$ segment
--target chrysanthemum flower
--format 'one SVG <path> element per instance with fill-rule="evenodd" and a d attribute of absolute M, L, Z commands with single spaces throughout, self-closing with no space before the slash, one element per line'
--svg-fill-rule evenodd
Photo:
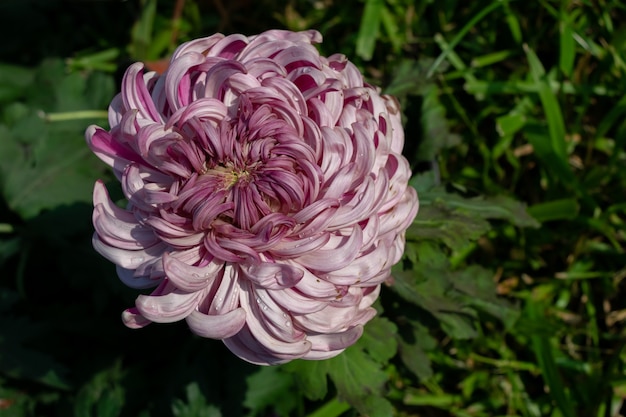
<path fill-rule="evenodd" d="M 134 306 L 122 314 L 125 325 L 137 329 L 152 322 L 167 323 L 185 319 L 192 332 L 207 338 L 221 339 L 233 353 L 254 364 L 278 364 L 298 358 L 323 359 L 337 355 L 361 336 L 364 324 L 376 314 L 372 306 L 393 265 L 402 257 L 405 231 L 417 212 L 417 192 L 407 185 L 411 169 L 401 153 L 404 140 L 397 101 L 365 83 L 357 68 L 342 55 L 320 56 L 313 44 L 322 40 L 315 30 L 297 33 L 273 30 L 254 36 L 218 34 L 183 44 L 176 51 L 165 74 L 144 73 L 142 63 L 131 64 L 124 76 L 121 93 L 114 98 L 109 108 L 110 131 L 91 125 L 85 134 L 90 148 L 113 169 L 129 202 L 125 210 L 112 203 L 102 182 L 96 182 L 94 193 L 94 249 L 115 264 L 121 281 L 134 288 L 155 287 L 149 295 L 139 295 Z"/>

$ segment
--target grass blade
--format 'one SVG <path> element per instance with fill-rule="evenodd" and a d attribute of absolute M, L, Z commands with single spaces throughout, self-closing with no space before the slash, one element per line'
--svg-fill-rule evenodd
<path fill-rule="evenodd" d="M 575 58 L 575 47 L 574 32 L 565 10 L 561 10 L 561 20 L 559 24 L 560 34 L 559 65 L 560 69 L 566 77 L 571 78 L 573 73 Z M 570 16 L 571 19 L 574 16 Z"/>
<path fill-rule="evenodd" d="M 538 364 L 541 370 L 544 381 L 550 390 L 550 394 L 564 417 L 575 417 L 573 406 L 568 396 L 558 371 L 549 338 L 542 334 L 533 334 L 531 338 L 532 347 L 537 358 Z M 530 318 L 534 321 L 538 322 L 546 320 L 542 312 L 542 307 L 536 300 L 530 299 L 528 302 L 527 308 Z"/>
<path fill-rule="evenodd" d="M 384 6 L 383 0 L 367 0 L 365 6 L 356 42 L 356 54 L 365 60 L 369 60 L 372 58 L 376 41 L 378 37 L 381 20 L 382 10 Z"/>
<path fill-rule="evenodd" d="M 454 49 L 467 33 L 473 27 L 486 16 L 493 11 L 502 5 L 502 2 L 496 1 L 498 2 L 493 2 L 478 13 L 462 28 L 448 45 L 436 59 L 427 73 L 427 77 L 430 78 L 442 63 Z"/>
<path fill-rule="evenodd" d="M 528 45 L 524 45 L 524 49 L 529 63 L 532 77 L 537 87 L 539 96 L 545 115 L 548 126 L 551 147 L 555 154 L 564 160 L 567 160 L 567 154 L 565 138 L 565 125 L 559 103 L 555 94 L 548 83 L 545 78 L 546 75 L 544 67 L 535 53 Z"/>
<path fill-rule="evenodd" d="M 340 402 L 336 397 L 322 406 L 312 413 L 306 417 L 336 417 L 341 415 L 352 407 L 346 402 Z"/>

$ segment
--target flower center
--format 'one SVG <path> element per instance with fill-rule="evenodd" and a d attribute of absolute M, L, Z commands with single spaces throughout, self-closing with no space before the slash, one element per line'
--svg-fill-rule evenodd
<path fill-rule="evenodd" d="M 248 184 L 252 180 L 255 163 L 250 167 L 238 168 L 230 163 L 225 164 L 219 164 L 209 169 L 202 171 L 200 175 L 215 177 L 221 185 L 218 189 L 229 191 L 236 185 Z"/>

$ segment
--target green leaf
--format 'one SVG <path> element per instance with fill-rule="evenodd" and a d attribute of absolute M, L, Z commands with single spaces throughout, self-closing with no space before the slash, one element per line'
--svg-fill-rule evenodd
<path fill-rule="evenodd" d="M 45 122 L 41 108 L 48 112 L 77 110 L 96 107 L 104 108 L 112 95 L 113 85 L 112 77 L 101 74 L 93 74 L 87 78 L 81 74 L 65 74 L 63 65 L 56 60 L 45 61 L 38 69 L 34 87 L 35 95 L 28 95 L 28 101 L 10 106 L 1 114 L 7 125 L 0 125 L 0 190 L 8 206 L 24 219 L 32 218 L 43 210 L 80 201 L 89 203 L 94 180 L 102 175 L 104 168 L 91 153 L 84 141 L 84 130 L 90 120 L 68 120 L 61 122 Z"/>
<path fill-rule="evenodd" d="M 383 406 L 380 401 L 372 401 L 372 398 L 380 397 L 382 388 L 388 378 L 387 374 L 381 369 L 381 365 L 376 362 L 363 351 L 358 344 L 349 348 L 343 353 L 336 357 L 328 360 L 328 373 L 337 389 L 339 399 L 344 400 L 348 402 L 363 414 L 370 415 L 391 415 L 389 414 L 377 414 Z"/>
<path fill-rule="evenodd" d="M 565 20 L 561 20 L 559 24 L 560 34 L 559 64 L 561 71 L 568 77 L 572 77 L 575 59 L 575 49 L 574 32 L 571 26 L 571 23 Z"/>
<path fill-rule="evenodd" d="M 121 382 L 124 374 L 119 360 L 115 365 L 98 373 L 84 386 L 80 390 L 77 395 L 74 406 L 74 417 L 88 416 L 99 417 L 116 417 L 120 415 L 123 407 L 125 398 L 124 389 Z"/>
<path fill-rule="evenodd" d="M 25 319 L 6 316 L 0 319 L 0 372 L 13 378 L 37 382 L 54 388 L 66 390 L 71 388 L 65 377 L 68 370 L 43 350 L 26 347 L 30 340 L 43 337 L 44 331 L 41 325 L 36 325 Z"/>
<path fill-rule="evenodd" d="M 390 288 L 407 301 L 425 310 L 434 316 L 440 323 L 445 332 L 455 339 L 469 339 L 478 336 L 473 323 L 476 316 L 475 312 L 459 299 L 456 299 L 448 292 L 452 289 L 449 278 L 450 271 L 440 268 L 430 268 L 426 265 L 419 264 L 414 271 L 406 271 L 394 272 L 394 283 Z"/>
<path fill-rule="evenodd" d="M 7 64 L 0 64 L 0 103 L 8 103 L 21 97 L 24 95 L 24 91 L 32 84 L 34 76 L 34 70 L 18 66 Z"/>
<path fill-rule="evenodd" d="M 338 399 L 334 398 L 316 410 L 312 413 L 308 414 L 307 417 L 338 417 L 351 408 L 349 404 L 345 402 L 339 401 Z"/>
<path fill-rule="evenodd" d="M 0 238 L 0 269 L 5 265 L 6 261 L 15 255 L 20 251 L 22 244 L 22 239 L 16 235 L 15 237 L 5 238 Z M 2 296 L 0 296 L 0 306 L 2 302 Z M 1 307 L 0 311 L 2 311 Z"/>
<path fill-rule="evenodd" d="M 388 381 L 388 376 L 383 369 L 389 359 L 395 355 L 397 346 L 395 338 L 396 328 L 388 319 L 376 318 L 365 326 L 364 334 L 355 345 L 351 346 L 338 356 L 324 361 L 309 361 L 299 360 L 283 365 L 283 369 L 294 374 L 302 392 L 311 400 L 317 400 L 323 398 L 327 392 L 327 378 L 330 377 L 336 389 L 339 400 L 347 402 L 365 415 L 388 415 L 391 405 L 381 397 L 384 384 Z M 386 337 L 392 340 L 375 340 L 380 337 Z"/>
<path fill-rule="evenodd" d="M 579 212 L 579 205 L 576 199 L 573 199 L 562 199 L 539 203 L 529 207 L 528 211 L 534 218 L 543 223 L 543 222 L 555 220 L 570 220 L 576 218 Z"/>
<path fill-rule="evenodd" d="M 328 391 L 328 360 L 324 361 L 314 361 L 296 360 L 281 366 L 282 368 L 294 374 L 294 377 L 304 395 L 311 400 L 320 400 L 324 398 Z"/>
<path fill-rule="evenodd" d="M 498 133 L 501 137 L 507 137 L 512 136 L 516 133 L 523 127 L 526 122 L 526 117 L 524 114 L 516 113 L 509 113 L 509 114 L 496 118 L 496 129 Z"/>
<path fill-rule="evenodd" d="M 472 58 L 471 67 L 478 68 L 488 66 L 504 61 L 509 58 L 515 54 L 515 50 L 503 50 L 501 51 L 491 52 L 484 55 Z"/>
<path fill-rule="evenodd" d="M 384 7 L 380 10 L 381 14 L 381 23 L 389 40 L 393 47 L 394 52 L 400 52 L 406 40 L 401 36 L 402 32 L 399 27 L 396 20 L 396 16 L 391 13 L 387 7 Z"/>
<path fill-rule="evenodd" d="M 423 94 L 426 90 L 434 81 L 427 79 L 425 75 L 428 67 L 432 63 L 432 59 L 426 58 L 422 58 L 417 60 L 410 60 L 406 59 L 399 62 L 395 68 L 393 77 L 389 85 L 385 88 L 384 93 L 395 96 L 399 98 L 403 98 L 407 95 L 414 95 Z"/>
<path fill-rule="evenodd" d="M 376 42 L 378 38 L 381 19 L 382 10 L 385 6 L 383 0 L 366 0 L 366 2 L 362 17 L 356 42 L 356 54 L 365 60 L 369 60 L 372 58 Z"/>
<path fill-rule="evenodd" d="M 281 415 L 289 415 L 297 407 L 297 397 L 292 395 L 285 396 L 285 394 L 294 390 L 294 380 L 293 375 L 282 371 L 280 367 L 261 367 L 257 372 L 246 378 L 247 388 L 243 405 L 251 410 L 251 415 L 254 416 L 261 414 L 265 409 L 269 408 Z"/>
<path fill-rule="evenodd" d="M 411 328 L 411 341 L 399 336 L 399 349 L 400 357 L 409 370 L 422 381 L 430 379 L 434 374 L 427 352 L 434 350 L 437 346 L 437 340 L 430 335 L 428 329 L 417 321 L 409 321 Z"/>
<path fill-rule="evenodd" d="M 481 196 L 472 198 L 464 198 L 459 195 L 446 192 L 443 187 L 438 187 L 420 194 L 420 203 L 425 206 L 434 202 L 442 204 L 454 210 L 462 211 L 478 218 L 486 220 L 505 220 L 518 227 L 539 227 L 540 225 L 534 218 L 527 213 L 526 204 L 505 196 L 501 195 L 490 197 Z"/>
<path fill-rule="evenodd" d="M 453 39 L 436 59 L 428 71 L 427 76 L 429 78 L 434 74 L 442 63 L 454 49 L 456 46 L 470 30 L 474 28 L 476 24 L 482 20 L 483 18 L 496 9 L 501 6 L 502 2 L 493 2 L 479 12 L 474 15 L 457 33 Z"/>
<path fill-rule="evenodd" d="M 94 180 L 100 175 L 101 171 L 96 160 L 91 154 L 78 132 L 74 135 L 67 135 L 58 130 L 46 135 L 44 131 L 32 146 L 21 145 L 13 135 L 7 135 L 0 143 L 0 187 L 9 207 L 18 213 L 25 219 L 32 218 L 45 209 L 78 201 L 89 202 Z"/>
<path fill-rule="evenodd" d="M 524 45 L 524 49 L 529 63 L 531 74 L 536 85 L 537 85 L 539 97 L 542 104 L 548 126 L 550 142 L 550 148 L 557 157 L 565 161 L 567 160 L 567 149 L 565 141 L 566 130 L 560 106 L 556 96 L 546 79 L 546 75 L 545 70 L 541 62 L 535 53 L 528 45 Z"/>
<path fill-rule="evenodd" d="M 197 383 L 194 382 L 186 386 L 186 394 L 187 402 L 177 399 L 172 404 L 172 412 L 174 417 L 221 417 L 222 415 L 219 409 L 212 405 L 208 404 Z"/>
<path fill-rule="evenodd" d="M 157 8 L 157 0 L 142 0 L 141 16 L 135 23 L 131 31 L 131 36 L 132 42 L 129 47 L 130 53 L 134 59 L 142 61 L 148 59 L 148 49 L 152 40 L 153 34 L 153 29 Z"/>
<path fill-rule="evenodd" d="M 527 213 L 525 204 L 504 196 L 464 198 L 457 194 L 448 193 L 443 187 L 435 186 L 435 179 L 431 172 L 413 177 L 409 183 L 417 189 L 420 200 L 420 212 L 407 231 L 407 240 L 430 240 L 440 242 L 455 250 L 460 250 L 466 247 L 469 242 L 477 239 L 486 233 L 491 227 L 487 220 L 497 219 L 508 221 L 519 227 L 539 227 L 539 222 Z"/>
<path fill-rule="evenodd" d="M 419 150 L 416 156 L 417 161 L 428 161 L 432 160 L 444 149 L 453 147 L 461 143 L 460 135 L 451 133 L 449 129 L 449 124 L 446 118 L 446 111 L 439 98 L 439 89 L 434 85 L 429 85 L 424 92 L 422 106 L 421 118 L 423 133 L 423 140 L 420 144 Z"/>
<path fill-rule="evenodd" d="M 522 41 L 522 33 L 519 22 L 517 13 L 511 10 L 509 5 L 510 1 L 515 1 L 513 0 L 503 0 L 505 13 L 505 20 L 509 26 L 509 30 L 516 44 L 520 44 Z"/>
<path fill-rule="evenodd" d="M 550 389 L 550 395 L 554 400 L 564 417 L 574 417 L 575 415 L 573 403 L 567 394 L 560 375 L 557 368 L 550 341 L 550 337 L 538 334 L 531 335 L 532 347 L 534 351 L 545 382 Z M 543 320 L 544 314 L 540 311 L 544 307 L 541 303 L 531 299 L 527 304 L 527 313 L 530 319 L 534 321 L 539 321 Z"/>
<path fill-rule="evenodd" d="M 6 381 L 0 379 L 0 398 L 2 401 L 0 408 L 0 417 L 27 417 L 35 415 L 35 410 L 36 403 L 39 398 L 33 398 L 33 394 L 22 389 L 12 389 Z"/>
<path fill-rule="evenodd" d="M 493 272 L 476 265 L 471 266 L 454 272 L 451 276 L 451 281 L 454 288 L 459 294 L 459 298 L 469 305 L 487 313 L 501 321 L 507 330 L 513 327 L 520 315 L 519 309 L 505 299 L 497 296 L 497 290 L 496 285 L 493 279 Z"/>
<path fill-rule="evenodd" d="M 545 127 L 537 123 L 528 123 L 523 127 L 523 132 L 527 140 L 533 147 L 535 153 L 541 161 L 542 164 L 554 179 L 573 188 L 578 189 L 577 180 L 572 171 L 567 158 L 559 154 L 557 150 L 552 146 L 549 132 L 547 132 Z"/>
<path fill-rule="evenodd" d="M 78 73 L 72 73 L 59 80 L 55 87 L 56 104 L 55 111 L 60 111 L 60 112 L 84 109 L 85 105 L 84 94 L 86 90 L 86 78 L 82 75 Z"/>
<path fill-rule="evenodd" d="M 467 245 L 468 241 L 477 239 L 490 229 L 489 223 L 484 220 L 458 210 L 454 210 L 442 203 L 438 203 L 429 205 L 422 204 L 419 214 L 407 231 L 406 235 L 409 240 L 430 240 L 443 243 L 453 250 L 457 250 L 461 249 Z"/>
<path fill-rule="evenodd" d="M 109 49 L 87 54 L 79 54 L 75 57 L 67 60 L 70 70 L 82 70 L 93 71 L 95 70 L 109 72 L 114 72 L 117 68 L 115 61 L 119 56 L 121 52 L 119 48 L 109 48 Z"/>
<path fill-rule="evenodd" d="M 380 363 L 385 363 L 395 355 L 397 350 L 397 342 L 395 336 L 397 332 L 397 328 L 394 323 L 383 317 L 376 317 L 366 324 L 366 326 L 363 334 L 358 343 L 367 351 L 370 357 Z"/>

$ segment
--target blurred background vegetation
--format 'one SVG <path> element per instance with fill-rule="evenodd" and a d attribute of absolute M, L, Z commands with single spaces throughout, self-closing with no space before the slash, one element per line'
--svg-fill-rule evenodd
<path fill-rule="evenodd" d="M 163 0 L 1 0 L 0 5 L 0 261 L 0 416 L 194 417 L 239 416 L 505 416 L 619 417 L 626 395 L 625 352 L 626 334 L 625 259 L 626 219 L 626 6 L 618 0 Z M 104 178 L 116 199 L 122 197 L 112 176 L 84 145 L 83 131 L 92 122 L 106 127 L 106 109 L 128 64 L 140 60 L 159 72 L 178 43 L 217 32 L 252 34 L 271 28 L 318 29 L 323 35 L 322 54 L 344 53 L 361 68 L 367 79 L 401 100 L 406 128 L 406 154 L 416 174 L 411 183 L 420 193 L 421 211 L 407 235 L 406 259 L 394 270 L 394 283 L 382 289 L 379 318 L 371 322 L 359 343 L 334 360 L 261 368 L 240 361 L 218 342 L 193 337 L 183 324 L 157 325 L 133 332 L 122 325 L 119 316 L 138 294 L 119 283 L 113 267 L 91 249 L 91 189 L 96 178 Z"/>

